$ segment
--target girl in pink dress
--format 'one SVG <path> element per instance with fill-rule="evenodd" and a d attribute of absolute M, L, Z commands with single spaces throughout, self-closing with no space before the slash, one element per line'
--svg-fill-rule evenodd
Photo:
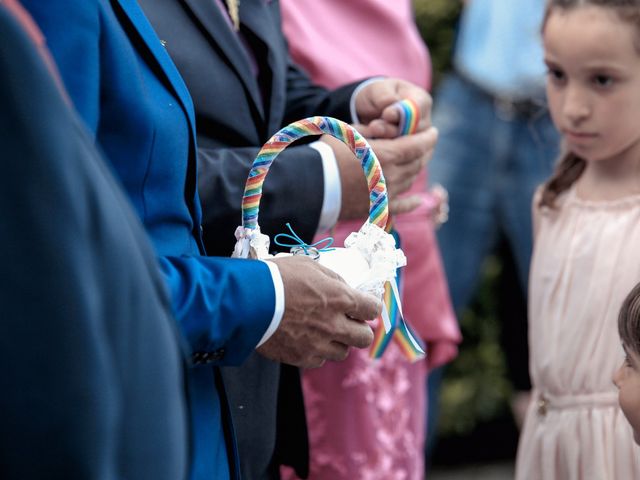
<path fill-rule="evenodd" d="M 303 384 L 310 439 L 310 479 L 350 480 L 355 479 L 424 479 L 423 453 L 426 406 L 425 382 L 428 369 L 442 365 L 455 357 L 461 338 L 453 312 L 434 234 L 433 209 L 438 200 L 426 191 L 426 172 L 422 172 L 408 194 L 421 196 L 421 206 L 412 212 L 394 217 L 394 225 L 399 234 L 409 265 L 403 269 L 403 310 L 407 319 L 429 346 L 427 360 L 411 364 L 403 356 L 396 344 L 392 343 L 380 360 L 372 360 L 366 351 L 352 351 L 346 362 L 328 363 L 319 369 L 304 371 Z M 430 86 L 430 58 L 413 20 L 411 1 L 367 0 L 324 0 L 315 2 L 281 0 L 283 26 L 294 61 L 307 70 L 316 83 L 331 88 L 366 77 L 381 75 L 399 77 L 426 88 Z M 339 223 L 332 233 L 338 245 L 352 232 L 360 228 L 363 220 Z M 285 473 L 285 478 L 295 478 L 290 474 Z"/>
<path fill-rule="evenodd" d="M 632 431 L 618 405 L 616 390 L 610 378 L 624 356 L 617 333 L 616 321 L 623 299 L 640 278 L 640 0 L 549 0 L 543 29 L 545 60 L 548 67 L 547 95 L 553 121 L 564 137 L 566 152 L 552 178 L 538 191 L 534 200 L 534 249 L 530 274 L 530 365 L 534 399 L 528 411 L 520 441 L 516 470 L 517 480 L 640 479 L 640 451 L 634 443 Z"/>

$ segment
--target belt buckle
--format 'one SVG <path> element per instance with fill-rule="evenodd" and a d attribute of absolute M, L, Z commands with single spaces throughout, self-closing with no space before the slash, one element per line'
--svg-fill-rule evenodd
<path fill-rule="evenodd" d="M 500 97 L 494 97 L 494 108 L 498 117 L 504 121 L 511 121 L 515 118 L 517 114 L 517 110 L 514 102 L 506 98 Z"/>
<path fill-rule="evenodd" d="M 544 395 L 540 394 L 537 401 L 537 412 L 539 416 L 544 416 L 547 414 L 549 402 L 547 398 Z"/>

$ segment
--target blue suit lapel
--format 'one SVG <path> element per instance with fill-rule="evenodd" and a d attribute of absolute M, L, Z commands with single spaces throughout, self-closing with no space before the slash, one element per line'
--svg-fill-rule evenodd
<path fill-rule="evenodd" d="M 190 128 L 195 132 L 195 116 L 193 104 L 188 90 L 177 69 L 142 11 L 135 0 L 116 0 L 113 2 L 121 7 L 122 11 L 127 17 L 143 42 L 158 64 L 161 68 L 173 91 L 187 113 L 190 124 Z"/>
<path fill-rule="evenodd" d="M 197 174 L 196 132 L 194 108 L 190 94 L 181 76 L 146 17 L 135 0 L 110 0 L 115 12 L 119 10 L 126 18 L 144 46 L 149 51 L 160 68 L 169 86 L 182 106 L 186 114 L 191 134 L 192 153 L 189 157 L 189 168 L 195 178 Z M 201 208 L 197 193 L 195 189 L 196 182 L 193 182 L 193 192 L 186 192 L 189 200 L 189 207 L 194 218 L 194 235 L 197 240 L 202 251 L 204 251 L 200 227 L 201 215 Z"/>

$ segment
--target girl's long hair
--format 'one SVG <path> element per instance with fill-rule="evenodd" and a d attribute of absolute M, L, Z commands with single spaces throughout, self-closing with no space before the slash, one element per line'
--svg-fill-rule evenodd
<path fill-rule="evenodd" d="M 542 193 L 540 198 L 539 207 L 545 206 L 551 208 L 555 207 L 555 201 L 561 193 L 569 189 L 574 182 L 581 176 L 586 167 L 586 160 L 569 151 L 561 155 L 553 174 L 550 179 L 543 184 Z"/>
<path fill-rule="evenodd" d="M 586 168 L 586 160 L 565 149 L 559 160 L 552 176 L 547 182 L 543 184 L 539 207 L 545 206 L 551 208 L 555 207 L 555 201 L 561 193 L 569 189 L 574 182 L 579 178 Z M 634 24 L 640 32 L 640 0 L 548 0 L 546 6 L 542 27 L 543 32 L 552 9 L 556 8 L 568 10 L 576 7 L 589 5 L 615 9 L 622 20 Z M 640 34 L 636 38 L 636 49 L 640 54 Z"/>

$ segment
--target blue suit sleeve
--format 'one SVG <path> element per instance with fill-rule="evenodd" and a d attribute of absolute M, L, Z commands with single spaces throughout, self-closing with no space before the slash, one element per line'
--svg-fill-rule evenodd
<path fill-rule="evenodd" d="M 194 353 L 203 352 L 223 352 L 220 358 L 210 363 L 222 365 L 236 365 L 242 362 L 256 346 L 269 325 L 273 317 L 275 305 L 275 291 L 271 274 L 267 265 L 260 261 L 213 257 L 160 257 L 161 268 L 169 288 L 175 315 L 180 322 L 182 331 Z M 233 349 L 226 348 L 233 344 Z"/>
<path fill-rule="evenodd" d="M 201 256 L 173 255 L 165 250 L 159 257 L 160 267 L 170 292 L 174 314 L 189 345 L 194 353 L 216 354 L 207 358 L 206 363 L 216 365 L 235 365 L 241 363 L 253 350 L 271 322 L 275 307 L 275 291 L 268 267 L 260 262 Z M 132 51 L 104 52 L 109 35 L 113 35 L 113 14 L 103 10 L 102 2 L 94 0 L 71 0 L 55 2 L 44 2 L 40 0 L 25 0 L 23 4 L 34 18 L 44 35 L 75 107 L 93 135 L 99 138 L 98 132 L 105 117 L 117 115 L 118 109 L 106 102 L 115 100 L 103 97 L 102 88 L 109 80 L 101 67 L 102 55 L 109 55 L 111 60 L 121 62 L 124 69 L 135 57 Z M 119 138 L 106 137 L 103 141 L 119 142 Z M 121 152 L 133 152 L 135 148 L 120 148 Z M 141 160 L 132 154 L 132 164 Z M 103 144 L 104 151 L 115 151 Z M 122 180 L 127 190 L 126 178 Z M 145 215 L 138 209 L 139 216 Z"/>

